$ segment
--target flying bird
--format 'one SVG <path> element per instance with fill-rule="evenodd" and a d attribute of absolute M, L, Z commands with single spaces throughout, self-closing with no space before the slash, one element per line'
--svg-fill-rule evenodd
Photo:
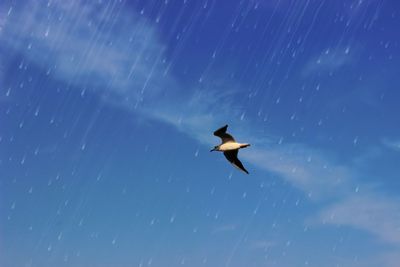
<path fill-rule="evenodd" d="M 220 138 L 221 138 L 222 142 L 220 145 L 214 147 L 210 152 L 214 151 L 218 151 L 223 152 L 226 158 L 232 165 L 246 173 L 249 174 L 249 173 L 244 167 L 240 160 L 237 157 L 239 149 L 244 148 L 250 146 L 250 144 L 246 143 L 240 143 L 236 142 L 234 138 L 230 134 L 226 133 L 228 126 L 227 124 L 214 132 L 214 135 Z"/>

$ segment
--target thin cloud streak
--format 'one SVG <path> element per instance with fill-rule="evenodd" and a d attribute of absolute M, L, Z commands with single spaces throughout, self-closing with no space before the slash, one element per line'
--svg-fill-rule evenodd
<path fill-rule="evenodd" d="M 337 198 L 342 196 L 349 192 L 351 186 L 353 174 L 349 168 L 335 164 L 323 156 L 321 152 L 318 152 L 304 145 L 296 144 L 287 144 L 279 146 L 279 145 L 261 148 L 255 148 L 242 156 L 261 169 L 277 174 L 285 179 L 293 185 L 304 192 L 310 199 L 317 200 L 323 198 Z"/>
<path fill-rule="evenodd" d="M 146 96 L 152 96 L 158 93 L 166 86 L 170 87 L 171 81 L 163 75 L 165 68 L 162 63 L 164 48 L 158 39 L 155 28 L 151 26 L 145 19 L 137 16 L 119 16 L 123 8 L 115 3 L 107 9 L 99 7 L 95 4 L 85 4 L 79 1 L 71 3 L 55 2 L 48 6 L 41 2 L 31 1 L 21 6 L 15 7 L 7 19 L 7 23 L 0 35 L 0 40 L 18 53 L 22 53 L 25 59 L 33 62 L 47 72 L 49 76 L 63 81 L 82 90 L 96 90 L 105 94 L 104 99 L 108 101 L 117 101 L 132 108 Z M 1 55 L 3 59 L 9 56 L 5 53 Z M 158 79 L 152 79 L 154 75 Z"/>
<path fill-rule="evenodd" d="M 386 138 L 382 140 L 382 144 L 386 147 L 390 149 L 395 151 L 400 152 L 400 141 L 398 140 L 388 139 Z"/>
<path fill-rule="evenodd" d="M 336 48 L 332 50 L 328 48 L 319 54 L 311 58 L 308 63 L 306 63 L 302 71 L 302 76 L 306 77 L 312 75 L 316 73 L 323 72 L 331 73 L 351 64 L 354 62 L 354 51 L 348 47 L 343 47 L 341 48 Z"/>
<path fill-rule="evenodd" d="M 399 199 L 378 195 L 372 192 L 360 192 L 349 196 L 334 204 L 323 211 L 319 214 L 318 218 L 320 222 L 325 223 L 339 225 L 345 225 L 355 227 L 366 231 L 372 233 L 377 236 L 382 240 L 400 246 L 400 212 Z"/>
<path fill-rule="evenodd" d="M 213 234 L 218 234 L 223 233 L 236 231 L 238 227 L 238 225 L 233 223 L 229 224 L 226 224 L 215 227 L 212 231 Z"/>

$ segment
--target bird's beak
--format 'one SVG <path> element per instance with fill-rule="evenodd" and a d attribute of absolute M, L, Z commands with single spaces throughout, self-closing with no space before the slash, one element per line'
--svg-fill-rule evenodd
<path fill-rule="evenodd" d="M 209 151 L 211 152 L 216 151 L 216 149 L 214 148 Z"/>

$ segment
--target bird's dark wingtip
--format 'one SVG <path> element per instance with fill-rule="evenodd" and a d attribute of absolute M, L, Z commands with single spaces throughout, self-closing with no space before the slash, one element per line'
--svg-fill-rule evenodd
<path fill-rule="evenodd" d="M 242 171 L 248 175 L 250 173 L 246 170 L 248 169 L 245 169 L 243 165 L 241 164 L 243 166 L 238 166 L 234 165 L 237 167 Z"/>
<path fill-rule="evenodd" d="M 220 136 L 222 134 L 226 133 L 228 127 L 227 123 L 226 125 L 220 128 L 215 131 L 214 130 L 214 135 L 216 136 Z"/>

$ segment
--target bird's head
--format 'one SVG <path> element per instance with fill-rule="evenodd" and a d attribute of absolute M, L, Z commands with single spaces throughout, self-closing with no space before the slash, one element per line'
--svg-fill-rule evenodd
<path fill-rule="evenodd" d="M 210 150 L 210 152 L 217 151 L 219 150 L 219 146 L 215 146 L 214 148 Z"/>

